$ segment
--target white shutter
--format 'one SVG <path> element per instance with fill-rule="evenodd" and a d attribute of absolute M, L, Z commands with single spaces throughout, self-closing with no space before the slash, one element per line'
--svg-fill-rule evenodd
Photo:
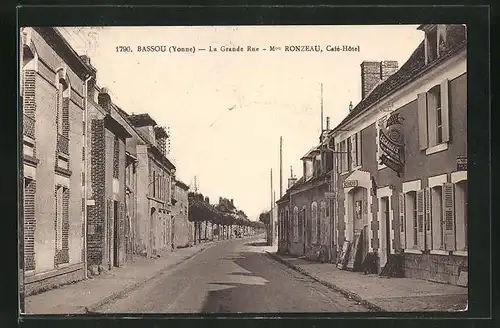
<path fill-rule="evenodd" d="M 424 250 L 425 248 L 425 241 L 424 218 L 425 213 L 424 208 L 424 190 L 420 190 L 416 192 L 417 219 L 417 244 L 419 248 L 419 249 Z"/>
<path fill-rule="evenodd" d="M 456 245 L 455 234 L 455 217 L 454 194 L 454 183 L 445 183 L 443 186 L 443 210 L 444 240 L 445 250 L 455 250 Z"/>
<path fill-rule="evenodd" d="M 400 246 L 401 250 L 406 248 L 406 244 L 405 231 L 406 233 L 405 224 L 405 197 L 404 193 L 400 193 L 399 196 L 399 221 L 400 241 Z"/>
<path fill-rule="evenodd" d="M 362 149 L 361 144 L 362 140 L 361 136 L 361 132 L 360 131 L 357 135 L 357 165 L 362 165 Z"/>
<path fill-rule="evenodd" d="M 419 140 L 420 150 L 425 150 L 428 146 L 427 123 L 427 97 L 426 93 L 421 93 L 417 95 L 418 109 L 418 122 L 419 136 Z"/>
<path fill-rule="evenodd" d="M 441 106 L 442 138 L 442 142 L 448 142 L 450 139 L 450 133 L 449 110 L 449 88 L 448 79 L 445 79 L 441 84 Z"/>
<path fill-rule="evenodd" d="M 433 228 L 432 221 L 432 212 L 431 203 L 432 205 L 431 196 L 431 189 L 429 188 L 425 188 L 425 199 L 424 203 L 425 211 L 425 234 L 426 250 L 430 250 L 432 249 L 433 241 L 433 234 L 432 236 L 433 231 L 432 226 Z"/>
<path fill-rule="evenodd" d="M 427 107 L 428 141 L 428 146 L 432 147 L 437 144 L 437 100 L 435 92 L 429 92 L 427 95 Z M 434 88 L 430 90 L 435 90 Z"/>

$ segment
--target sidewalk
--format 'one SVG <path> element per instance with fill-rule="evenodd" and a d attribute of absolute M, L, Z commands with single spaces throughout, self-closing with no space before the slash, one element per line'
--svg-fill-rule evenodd
<path fill-rule="evenodd" d="M 468 289 L 463 287 L 445 284 L 434 283 L 429 281 L 406 278 L 385 278 L 375 274 L 366 275 L 362 273 L 340 270 L 334 264 L 313 262 L 298 258 L 278 255 L 274 252 L 267 252 L 268 255 L 290 267 L 349 297 L 358 301 L 370 308 L 379 311 L 396 312 L 461 311 L 466 309 L 468 300 Z"/>
<path fill-rule="evenodd" d="M 110 301 L 119 297 L 160 274 L 162 272 L 174 267 L 199 253 L 215 242 L 207 242 L 187 248 L 178 249 L 174 252 L 168 253 L 156 259 L 139 257 L 135 257 L 132 262 L 127 264 L 123 267 L 113 269 L 91 279 L 84 280 L 76 283 L 63 286 L 40 294 L 27 297 L 25 301 L 26 314 L 84 314 L 87 310 L 91 311 Z"/>

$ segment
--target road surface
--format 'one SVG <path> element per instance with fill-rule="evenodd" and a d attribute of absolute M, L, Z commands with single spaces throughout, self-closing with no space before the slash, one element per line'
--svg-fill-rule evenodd
<path fill-rule="evenodd" d="M 259 238 L 222 241 L 214 244 L 202 252 L 171 270 L 165 272 L 123 297 L 101 307 L 97 312 L 106 313 L 231 313 L 244 312 L 258 313 L 267 312 L 280 313 L 303 312 L 369 312 L 362 305 L 275 261 L 264 253 L 264 240 Z"/>

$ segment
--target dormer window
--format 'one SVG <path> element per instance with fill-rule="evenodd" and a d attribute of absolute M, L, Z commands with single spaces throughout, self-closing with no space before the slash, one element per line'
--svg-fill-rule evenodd
<path fill-rule="evenodd" d="M 423 25 L 419 28 L 425 32 L 425 64 L 429 64 L 438 58 L 444 55 L 449 47 L 454 45 L 454 39 L 457 33 L 461 35 L 459 38 L 463 39 L 464 37 L 465 29 L 460 25 L 446 25 L 440 24 L 438 25 Z M 452 39 L 450 45 L 450 38 Z M 458 30 L 457 27 L 461 27 Z"/>
<path fill-rule="evenodd" d="M 427 58 L 427 63 L 429 63 L 436 59 L 438 57 L 437 36 L 437 29 L 433 29 L 435 30 L 431 31 L 426 34 L 427 52 L 426 56 Z"/>

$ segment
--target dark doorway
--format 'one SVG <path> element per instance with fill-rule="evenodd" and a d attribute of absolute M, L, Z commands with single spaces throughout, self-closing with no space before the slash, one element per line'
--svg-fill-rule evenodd
<path fill-rule="evenodd" d="M 113 266 L 118 267 L 119 265 L 119 228 L 118 207 L 118 203 L 117 201 L 113 201 L 113 216 L 114 220 L 113 239 Z"/>

